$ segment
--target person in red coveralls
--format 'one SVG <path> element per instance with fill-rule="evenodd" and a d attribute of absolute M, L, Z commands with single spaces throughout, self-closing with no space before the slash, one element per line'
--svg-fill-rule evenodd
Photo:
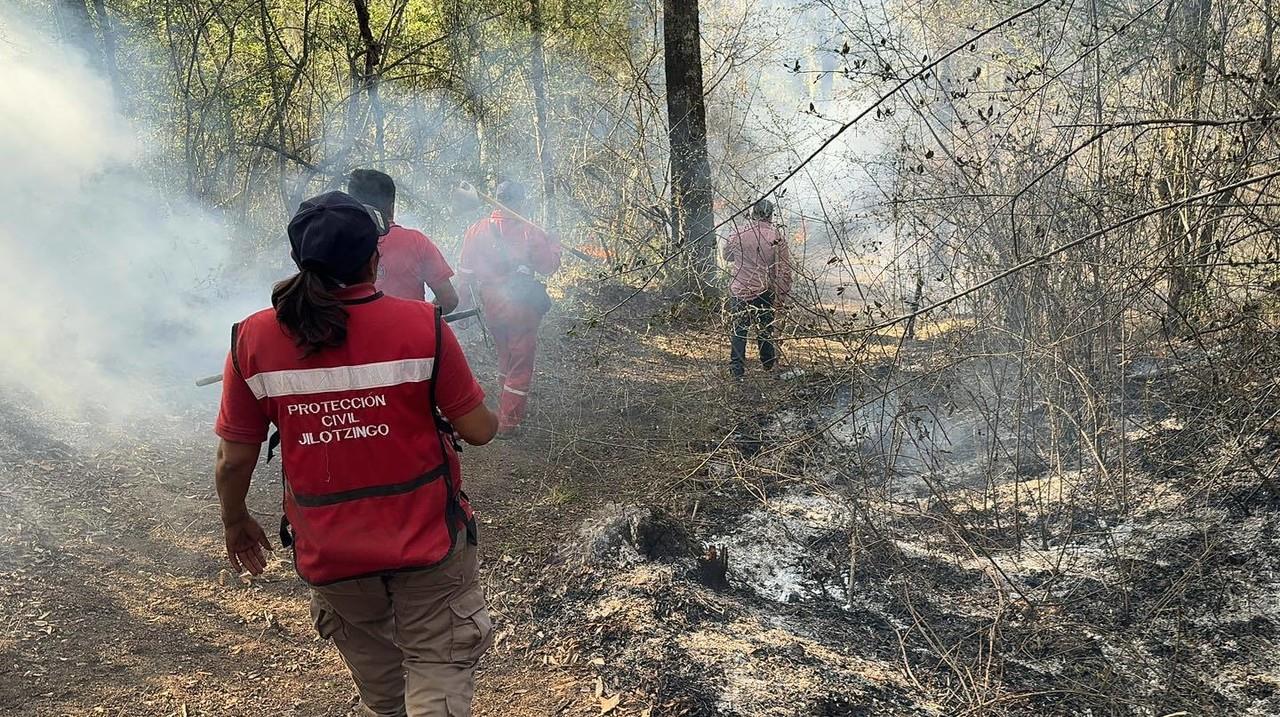
<path fill-rule="evenodd" d="M 467 292 L 478 296 L 495 343 L 501 392 L 499 402 L 499 437 L 511 436 L 517 431 L 525 416 L 529 390 L 533 379 L 538 326 L 551 305 L 544 286 L 535 276 L 553 274 L 561 265 L 561 247 L 558 240 L 544 231 L 499 209 L 472 225 L 465 233 L 459 272 Z M 517 213 L 521 210 L 526 194 L 525 186 L 510 180 L 499 183 L 496 192 L 498 201 Z"/>
<path fill-rule="evenodd" d="M 364 714 L 371 717 L 457 717 L 470 715 L 476 662 L 492 642 L 490 620 L 478 578 L 475 520 L 462 488 L 453 432 L 471 445 L 492 440 L 498 427 L 458 343 L 437 308 L 428 303 L 386 296 L 372 284 L 379 265 L 377 246 L 386 224 L 375 210 L 339 191 L 305 200 L 287 228 L 298 273 L 273 287 L 271 308 L 253 314 L 233 328 L 215 433 L 220 437 L 215 475 L 229 561 L 234 570 L 262 574 L 271 542 L 245 505 L 251 477 L 271 425 L 277 429 L 269 444 L 280 447 L 284 483 L 282 543 L 293 547 L 296 572 L 312 587 L 311 612 L 320 637 L 334 641 L 356 684 Z"/>
<path fill-rule="evenodd" d="M 394 221 L 396 186 L 391 177 L 381 171 L 360 169 L 352 172 L 348 181 L 347 193 L 357 200 L 378 209 L 390 223 L 390 230 L 378 245 L 381 256 L 376 287 L 389 296 L 425 301 L 424 283 L 434 293 L 433 302 L 446 314 L 452 312 L 459 303 L 458 295 L 451 281 L 454 272 L 434 243 L 422 232 L 398 225 Z"/>

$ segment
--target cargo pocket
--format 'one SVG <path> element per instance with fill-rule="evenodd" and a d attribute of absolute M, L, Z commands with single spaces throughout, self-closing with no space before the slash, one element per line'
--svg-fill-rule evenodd
<path fill-rule="evenodd" d="M 311 613 L 313 624 L 319 637 L 326 640 L 345 636 L 345 624 L 341 618 L 325 600 L 317 595 L 313 595 L 311 602 Z"/>
<path fill-rule="evenodd" d="M 465 664 L 475 662 L 492 644 L 492 623 L 486 608 L 482 589 L 477 585 L 453 600 L 449 606 L 452 613 L 452 630 L 450 652 L 450 662 Z"/>

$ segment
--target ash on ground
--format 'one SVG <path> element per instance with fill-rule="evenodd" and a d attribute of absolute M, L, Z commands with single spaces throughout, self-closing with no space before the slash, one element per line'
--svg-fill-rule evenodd
<path fill-rule="evenodd" d="M 1140 464 L 1124 476 L 1134 496 L 1127 510 L 1106 509 L 1098 490 L 1116 490 L 1110 475 L 1095 467 L 1007 466 L 992 474 L 976 450 L 934 475 L 912 463 L 914 481 L 878 481 L 854 468 L 846 435 L 825 436 L 848 464 L 808 464 L 809 480 L 762 482 L 736 495 L 722 487 L 707 497 L 697 520 L 651 508 L 613 509 L 584 525 L 580 538 L 585 559 L 541 577 L 533 612 L 541 629 L 530 649 L 566 649 L 594 656 L 588 669 L 641 714 L 730 716 L 987 714 L 1280 715 L 1280 494 L 1246 465 L 1275 466 L 1280 459 L 1280 439 L 1267 435 L 1248 445 L 1191 445 L 1207 434 L 1190 420 L 1156 414 L 1128 439 Z M 693 563 L 709 545 L 728 553 L 729 590 L 714 590 L 700 583 Z M 752 454 L 813 429 L 813 423 L 774 415 L 750 447 Z M 998 477 L 985 484 L 958 479 L 971 474 Z M 961 411 L 951 424 L 970 425 Z"/>

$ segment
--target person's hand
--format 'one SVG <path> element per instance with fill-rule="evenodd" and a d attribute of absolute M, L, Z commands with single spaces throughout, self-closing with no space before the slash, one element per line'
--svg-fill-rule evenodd
<path fill-rule="evenodd" d="M 247 572 L 256 576 L 261 574 L 266 566 L 266 558 L 263 550 L 271 551 L 272 547 L 262 527 L 252 516 L 246 514 L 231 522 L 225 523 L 225 535 L 228 559 L 236 574 Z"/>

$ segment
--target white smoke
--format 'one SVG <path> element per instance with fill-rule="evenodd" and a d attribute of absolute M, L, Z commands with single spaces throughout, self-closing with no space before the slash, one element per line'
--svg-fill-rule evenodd
<path fill-rule="evenodd" d="M 727 202 L 717 219 L 732 215 L 799 167 L 772 198 L 777 206 L 775 220 L 793 241 L 792 254 L 826 306 L 857 309 L 857 292 L 840 293 L 855 281 L 885 280 L 883 269 L 898 249 L 889 245 L 877 254 L 876 243 L 885 230 L 874 212 L 884 204 L 877 159 L 890 144 L 891 130 L 875 113 L 841 132 L 841 126 L 859 116 L 889 85 L 869 80 L 858 64 L 874 43 L 867 28 L 886 24 L 875 17 L 841 8 L 841 4 L 800 0 L 716 0 L 704 4 L 704 41 L 713 51 L 704 53 L 704 76 L 714 83 L 707 109 L 713 122 L 713 151 L 720 149 L 721 162 L 714 168 L 716 190 Z"/>
<path fill-rule="evenodd" d="M 164 179 L 164 160 L 147 133 L 121 116 L 107 80 L 91 68 L 81 54 L 0 11 L 0 233 L 0 302 L 5 307 L 0 355 L 0 391 L 46 410 L 113 422 L 178 405 L 198 395 L 190 378 L 218 370 L 227 346 L 228 323 L 265 300 L 265 287 L 241 301 L 219 296 L 213 287 L 231 244 L 224 224 L 180 195 L 159 188 Z"/>

